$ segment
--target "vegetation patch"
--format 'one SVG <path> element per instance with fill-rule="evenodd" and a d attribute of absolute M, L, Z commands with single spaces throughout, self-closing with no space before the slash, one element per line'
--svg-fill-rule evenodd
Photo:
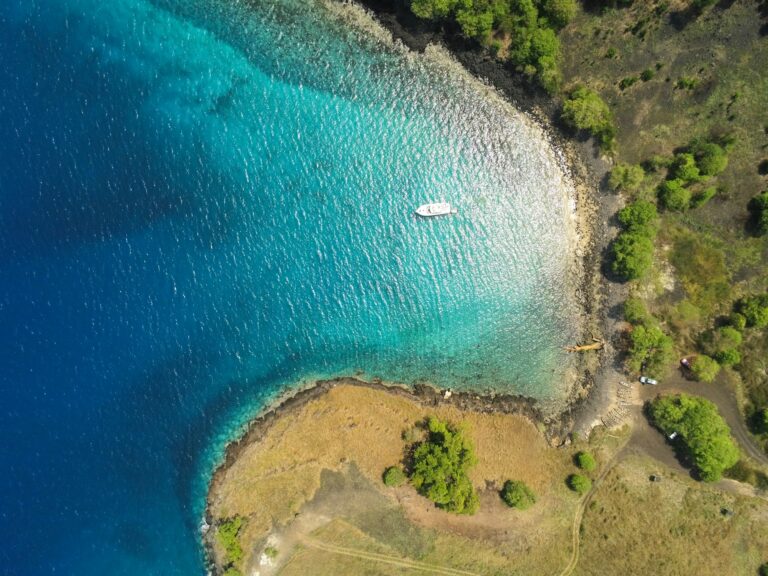
<path fill-rule="evenodd" d="M 561 117 L 565 124 L 576 130 L 583 130 L 588 132 L 597 139 L 601 147 L 605 150 L 610 150 L 614 144 L 615 134 L 614 118 L 609 106 L 604 102 L 598 93 L 580 85 L 572 91 L 564 103 Z"/>
<path fill-rule="evenodd" d="M 410 477 L 413 485 L 420 493 L 431 500 L 439 507 L 451 512 L 462 514 L 474 514 L 479 506 L 479 499 L 467 474 L 476 463 L 473 445 L 466 436 L 465 431 L 431 416 L 427 421 L 428 439 L 417 445 L 413 453 L 413 463 Z"/>
<path fill-rule="evenodd" d="M 225 563 L 230 565 L 226 573 L 228 576 L 232 576 L 239 573 L 238 569 L 232 565 L 240 562 L 243 558 L 243 550 L 239 540 L 238 535 L 244 523 L 243 518 L 239 516 L 234 517 L 223 521 L 217 526 L 216 538 L 218 543 L 225 551 Z"/>
<path fill-rule="evenodd" d="M 502 499 L 509 506 L 521 510 L 525 510 L 531 507 L 536 501 L 536 497 L 532 490 L 522 481 L 517 481 L 507 480 L 504 485 L 500 494 Z"/>
<path fill-rule="evenodd" d="M 585 451 L 581 451 L 576 454 L 575 461 L 578 467 L 583 470 L 587 472 L 591 472 L 595 470 L 597 466 L 597 463 L 594 457 L 591 453 Z"/>
<path fill-rule="evenodd" d="M 567 484 L 569 488 L 580 495 L 587 493 L 591 489 L 592 485 L 591 480 L 587 477 L 583 475 L 579 474 L 571 474 L 567 480 Z"/>
<path fill-rule="evenodd" d="M 401 467 L 393 466 L 386 469 L 383 475 L 383 482 L 386 486 L 391 487 L 396 487 L 401 485 L 405 482 L 407 478 Z"/>
<path fill-rule="evenodd" d="M 702 398 L 682 394 L 660 397 L 650 403 L 649 413 L 653 423 L 667 435 L 677 432 L 686 453 L 694 464 L 702 480 L 712 482 L 719 480 L 725 470 L 735 465 L 739 459 L 739 452 L 730 434 L 730 430 L 713 403 Z"/>

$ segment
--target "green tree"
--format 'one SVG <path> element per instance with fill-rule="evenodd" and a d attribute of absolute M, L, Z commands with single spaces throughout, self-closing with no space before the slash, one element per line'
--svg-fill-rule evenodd
<path fill-rule="evenodd" d="M 587 493 L 591 488 L 592 484 L 590 479 L 585 476 L 578 474 L 573 474 L 568 477 L 567 482 L 568 486 L 574 491 L 581 495 Z"/>
<path fill-rule="evenodd" d="M 670 179 L 679 180 L 683 183 L 698 182 L 701 178 L 700 172 L 693 154 L 689 153 L 681 153 L 676 155 L 670 170 Z"/>
<path fill-rule="evenodd" d="M 225 551 L 227 563 L 236 563 L 243 559 L 243 551 L 240 543 L 238 539 L 239 532 L 243 525 L 243 518 L 239 516 L 235 516 L 220 523 L 217 527 L 216 537 L 218 542 Z"/>
<path fill-rule="evenodd" d="M 659 397 L 650 404 L 649 413 L 652 420 L 666 435 L 676 431 L 680 436 L 686 451 L 694 463 L 703 481 L 711 482 L 719 480 L 725 470 L 735 465 L 739 459 L 739 451 L 730 435 L 730 430 L 713 403 L 702 398 L 682 394 L 678 395 Z"/>
<path fill-rule="evenodd" d="M 695 378 L 700 381 L 709 383 L 712 382 L 720 371 L 720 365 L 712 358 L 703 354 L 699 354 L 690 362 L 690 368 Z"/>
<path fill-rule="evenodd" d="M 751 215 L 751 222 L 756 232 L 760 235 L 768 234 L 768 191 L 764 191 L 751 199 L 748 205 L 748 209 Z"/>
<path fill-rule="evenodd" d="M 763 295 L 744 297 L 737 304 L 737 312 L 744 316 L 748 327 L 763 328 L 768 326 L 768 293 Z"/>
<path fill-rule="evenodd" d="M 618 212 L 618 218 L 625 229 L 634 232 L 640 232 L 650 236 L 655 235 L 658 222 L 658 213 L 656 207 L 653 203 L 642 200 L 638 200 L 628 205 Z"/>
<path fill-rule="evenodd" d="M 694 157 L 697 166 L 701 175 L 709 177 L 716 176 L 724 171 L 728 164 L 728 156 L 726 151 L 716 143 L 708 142 L 702 143 L 695 143 L 691 145 L 690 150 Z"/>
<path fill-rule="evenodd" d="M 649 375 L 656 376 L 663 374 L 664 370 L 672 360 L 673 342 L 658 326 L 649 326 L 639 325 L 633 327 L 630 337 L 628 365 L 635 372 L 643 371 Z"/>
<path fill-rule="evenodd" d="M 654 246 L 651 238 L 642 233 L 627 231 L 620 234 L 613 243 L 611 247 L 612 261 L 611 267 L 613 272 L 626 281 L 642 278 L 652 266 Z"/>
<path fill-rule="evenodd" d="M 508 506 L 521 510 L 525 510 L 531 507 L 536 501 L 535 493 L 522 481 L 517 481 L 507 480 L 505 483 L 501 492 L 501 497 Z"/>
<path fill-rule="evenodd" d="M 617 164 L 611 171 L 609 178 L 609 186 L 615 190 L 623 190 L 632 191 L 637 190 L 645 177 L 645 173 L 641 165 L 621 164 Z"/>
<path fill-rule="evenodd" d="M 660 202 L 665 209 L 676 211 L 684 211 L 689 208 L 691 200 L 691 193 L 688 189 L 684 187 L 682 180 L 675 179 L 664 181 L 660 186 L 658 192 Z"/>
<path fill-rule="evenodd" d="M 477 510 L 479 503 L 477 495 L 467 474 L 468 470 L 476 464 L 473 446 L 463 431 L 435 418 L 429 418 L 428 423 L 428 439 L 417 446 L 413 454 L 413 468 L 411 479 L 413 486 L 422 494 L 434 502 L 439 507 L 455 513 L 472 514 Z"/>
<path fill-rule="evenodd" d="M 714 358 L 719 365 L 723 366 L 735 366 L 741 363 L 741 356 L 740 352 L 736 349 L 728 349 L 719 351 L 715 354 Z"/>
<path fill-rule="evenodd" d="M 543 4 L 543 10 L 549 21 L 555 28 L 561 28 L 567 25 L 575 16 L 577 10 L 577 6 L 575 0 L 545 0 Z"/>
<path fill-rule="evenodd" d="M 391 487 L 396 487 L 401 485 L 406 480 L 406 476 L 402 469 L 396 466 L 393 466 L 386 469 L 383 475 L 383 481 L 386 486 Z"/>
<path fill-rule="evenodd" d="M 566 124 L 575 129 L 588 131 L 598 139 L 602 148 L 609 149 L 613 144 L 615 133 L 613 114 L 608 106 L 601 98 L 598 93 L 585 87 L 578 87 L 572 91 L 569 97 L 564 103 L 561 117 Z"/>
<path fill-rule="evenodd" d="M 647 324 L 651 320 L 651 316 L 642 300 L 636 297 L 630 297 L 624 302 L 623 311 L 625 320 L 633 324 Z"/>
<path fill-rule="evenodd" d="M 735 329 L 741 332 L 746 328 L 746 318 L 741 314 L 737 312 L 732 312 L 729 316 L 728 320 L 730 325 Z"/>
<path fill-rule="evenodd" d="M 458 0 L 412 0 L 411 5 L 412 12 L 419 18 L 435 20 L 446 18 L 452 13 L 457 4 Z"/>
<path fill-rule="evenodd" d="M 226 569 L 223 575 L 224 576 L 242 576 L 242 572 L 238 569 L 232 566 L 230 566 L 230 567 Z"/>
<path fill-rule="evenodd" d="M 595 470 L 597 466 L 596 460 L 593 455 L 585 451 L 581 451 L 576 454 L 576 463 L 579 468 L 587 472 L 591 472 Z"/>

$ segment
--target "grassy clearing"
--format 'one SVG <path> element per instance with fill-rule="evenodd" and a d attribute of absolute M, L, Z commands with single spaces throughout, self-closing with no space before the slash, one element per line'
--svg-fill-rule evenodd
<path fill-rule="evenodd" d="M 348 513 L 346 519 L 366 534 L 409 557 L 419 559 L 427 556 L 430 541 L 441 542 L 450 539 L 445 530 L 461 535 L 451 545 L 458 550 L 462 541 L 467 541 L 468 560 L 472 548 L 487 540 L 519 552 L 518 565 L 540 564 L 556 566 L 568 552 L 551 552 L 554 542 L 568 534 L 568 518 L 577 504 L 562 480 L 573 470 L 570 451 L 550 449 L 536 427 L 525 418 L 513 415 L 462 413 L 449 405 L 429 409 L 402 397 L 366 388 L 340 385 L 322 396 L 278 419 L 261 442 L 249 445 L 229 469 L 213 495 L 212 515 L 218 519 L 238 515 L 247 520 L 238 536 L 245 552 L 257 550 L 267 535 L 289 523 L 320 490 L 324 470 L 345 470 L 352 462 L 369 484 L 382 491 L 386 500 L 400 498 L 409 520 L 372 502 L 370 513 Z M 408 445 L 423 432 L 416 426 L 430 415 L 464 425 L 474 445 L 478 463 L 468 474 L 481 499 L 480 513 L 466 519 L 437 509 L 408 486 L 385 488 L 381 474 L 390 466 L 402 466 Z M 509 477 L 522 480 L 538 494 L 536 508 L 524 513 L 507 508 L 497 493 Z M 435 544 L 439 557 L 453 558 L 447 549 Z"/>
<path fill-rule="evenodd" d="M 753 575 L 763 561 L 768 544 L 768 503 L 762 500 L 727 494 L 664 471 L 651 459 L 630 456 L 609 473 L 595 494 L 585 514 L 582 526 L 582 554 L 574 575 L 635 574 L 640 575 L 671 574 L 696 574 L 700 576 Z M 649 476 L 662 472 L 663 480 L 657 483 L 649 482 Z M 722 513 L 723 508 L 735 513 L 730 518 Z"/>

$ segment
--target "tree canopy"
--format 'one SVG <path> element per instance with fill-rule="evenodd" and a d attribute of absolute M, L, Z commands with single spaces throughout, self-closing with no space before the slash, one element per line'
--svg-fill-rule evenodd
<path fill-rule="evenodd" d="M 665 209 L 673 211 L 685 211 L 690 207 L 691 199 L 691 191 L 684 187 L 684 181 L 680 179 L 665 180 L 659 187 L 659 200 Z"/>
<path fill-rule="evenodd" d="M 704 354 L 699 354 L 690 362 L 690 368 L 695 378 L 700 381 L 709 383 L 712 382 L 720 371 L 720 366 L 716 360 Z"/>
<path fill-rule="evenodd" d="M 619 163 L 611 171 L 609 178 L 609 186 L 615 190 L 621 190 L 634 191 L 639 187 L 645 177 L 645 173 L 643 167 L 639 165 L 623 164 Z"/>
<path fill-rule="evenodd" d="M 597 138 L 603 148 L 611 148 L 615 135 L 614 118 L 609 106 L 604 102 L 597 92 L 582 86 L 574 89 L 564 103 L 561 117 L 566 124 L 575 129 L 588 131 Z"/>
<path fill-rule="evenodd" d="M 679 395 L 658 397 L 650 405 L 649 413 L 653 421 L 665 434 L 678 433 L 688 455 L 694 463 L 703 481 L 713 482 L 719 480 L 725 470 L 735 465 L 739 459 L 739 451 L 731 437 L 729 428 L 713 403 L 702 398 L 681 394 Z"/>
<path fill-rule="evenodd" d="M 573 474 L 568 477 L 567 482 L 568 486 L 574 491 L 581 495 L 582 495 L 590 490 L 592 485 L 591 480 L 587 477 L 583 475 L 579 474 Z"/>
<path fill-rule="evenodd" d="M 614 273 L 626 280 L 633 280 L 642 278 L 652 266 L 654 248 L 652 239 L 641 233 L 629 231 L 620 234 L 613 243 L 611 248 L 612 260 L 611 268 Z"/>
<path fill-rule="evenodd" d="M 751 215 L 751 222 L 758 235 L 763 235 L 768 233 L 768 191 L 764 191 L 751 199 L 748 205 L 748 208 Z"/>
<path fill-rule="evenodd" d="M 517 481 L 507 480 L 505 483 L 501 492 L 501 497 L 508 506 L 521 510 L 525 510 L 531 507 L 536 501 L 535 493 L 522 481 Z"/>
<path fill-rule="evenodd" d="M 434 502 L 439 507 L 455 513 L 472 514 L 477 511 L 479 504 L 478 497 L 467 474 L 468 470 L 476 464 L 473 446 L 462 429 L 457 428 L 435 418 L 430 418 L 427 423 L 428 431 L 428 439 L 417 445 L 413 455 L 413 463 L 411 481 L 414 487 L 422 494 Z"/>
<path fill-rule="evenodd" d="M 768 326 L 768 293 L 765 294 L 750 296 L 741 299 L 737 304 L 737 312 L 744 316 L 746 322 L 746 326 L 750 327 L 763 328 Z"/>
<path fill-rule="evenodd" d="M 662 374 L 665 368 L 672 361 L 673 343 L 672 339 L 663 332 L 660 327 L 654 324 L 650 325 L 641 324 L 633 327 L 630 334 L 629 357 L 629 367 L 636 372 L 642 371 L 651 376 L 658 376 Z"/>

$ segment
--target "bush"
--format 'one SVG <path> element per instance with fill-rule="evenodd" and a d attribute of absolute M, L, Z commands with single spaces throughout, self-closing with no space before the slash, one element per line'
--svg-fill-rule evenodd
<path fill-rule="evenodd" d="M 690 153 L 682 153 L 676 155 L 670 170 L 670 179 L 675 180 L 679 180 L 685 184 L 700 181 L 702 178 L 694 156 Z"/>
<path fill-rule="evenodd" d="M 630 297 L 624 302 L 623 311 L 625 320 L 633 324 L 646 324 L 651 320 L 651 316 L 641 299 L 634 297 Z"/>
<path fill-rule="evenodd" d="M 693 155 L 697 166 L 701 175 L 710 177 L 715 176 L 723 172 L 728 164 L 728 156 L 726 150 L 716 143 L 708 142 L 694 142 L 689 149 Z"/>
<path fill-rule="evenodd" d="M 636 372 L 642 371 L 651 376 L 658 376 L 663 374 L 664 370 L 673 359 L 673 341 L 657 326 L 649 326 L 640 325 L 634 326 L 630 335 L 629 358 L 629 368 Z"/>
<path fill-rule="evenodd" d="M 242 572 L 238 569 L 234 567 L 230 566 L 230 567 L 226 569 L 223 575 L 224 576 L 242 576 Z"/>
<path fill-rule="evenodd" d="M 236 516 L 220 523 L 217 528 L 216 538 L 218 542 L 225 551 L 227 563 L 238 563 L 243 557 L 243 551 L 237 536 L 243 524 L 243 517 Z"/>
<path fill-rule="evenodd" d="M 643 70 L 640 76 L 641 79 L 645 82 L 649 81 L 653 79 L 655 75 L 655 71 L 650 68 L 646 68 L 648 69 Z"/>
<path fill-rule="evenodd" d="M 632 280 L 642 278 L 652 266 L 654 248 L 652 239 L 642 233 L 627 231 L 620 234 L 613 243 L 611 247 L 612 262 L 611 268 L 614 273 L 624 280 Z"/>
<path fill-rule="evenodd" d="M 718 189 L 713 186 L 712 187 L 708 187 L 693 195 L 690 202 L 690 208 L 697 208 L 702 206 L 709 202 L 717 193 Z"/>
<path fill-rule="evenodd" d="M 615 131 L 613 115 L 609 107 L 596 92 L 584 87 L 578 87 L 572 91 L 569 97 L 564 103 L 561 117 L 566 124 L 575 129 L 588 131 L 597 139 L 602 149 L 610 149 L 614 143 Z"/>
<path fill-rule="evenodd" d="M 741 355 L 739 351 L 735 349 L 728 349 L 726 350 L 722 350 L 716 353 L 714 357 L 717 363 L 723 366 L 735 366 L 741 363 Z"/>
<path fill-rule="evenodd" d="M 521 510 L 525 510 L 531 507 L 536 501 L 535 493 L 522 481 L 517 481 L 507 480 L 505 483 L 501 492 L 501 497 L 508 506 Z"/>
<path fill-rule="evenodd" d="M 765 191 L 751 199 L 748 205 L 748 209 L 750 213 L 750 218 L 751 224 L 757 234 L 762 235 L 768 233 L 768 191 Z"/>
<path fill-rule="evenodd" d="M 622 190 L 633 191 L 638 189 L 644 178 L 645 173 L 641 165 L 617 164 L 611 171 L 609 179 L 609 186 L 614 190 Z"/>
<path fill-rule="evenodd" d="M 745 316 L 737 312 L 734 312 L 729 315 L 728 321 L 731 326 L 735 329 L 741 332 L 746 328 L 746 324 L 747 322 Z"/>
<path fill-rule="evenodd" d="M 618 212 L 618 219 L 626 230 L 634 232 L 640 232 L 650 236 L 655 235 L 658 221 L 658 213 L 656 207 L 653 203 L 642 200 L 638 200 L 628 205 Z"/>
<path fill-rule="evenodd" d="M 573 474 L 568 477 L 567 482 L 570 489 L 576 492 L 580 495 L 587 493 L 591 489 L 592 485 L 591 480 L 585 476 L 578 474 Z"/>
<path fill-rule="evenodd" d="M 543 6 L 543 10 L 549 21 L 555 28 L 561 28 L 567 25 L 575 16 L 577 9 L 576 0 L 545 0 Z"/>
<path fill-rule="evenodd" d="M 684 211 L 689 208 L 691 200 L 691 194 L 689 190 L 685 188 L 681 180 L 674 179 L 665 181 L 661 184 L 658 190 L 658 195 L 660 203 L 666 210 L 677 211 Z"/>
<path fill-rule="evenodd" d="M 411 477 L 412 484 L 420 493 L 434 502 L 439 507 L 455 513 L 472 514 L 477 510 L 479 503 L 477 495 L 467 474 L 468 470 L 475 465 L 476 461 L 472 444 L 466 437 L 463 431 L 435 418 L 428 418 L 428 438 L 417 446 L 413 455 L 413 471 Z"/>
<path fill-rule="evenodd" d="M 391 487 L 396 487 L 401 485 L 406 480 L 406 476 L 402 469 L 395 466 L 393 466 L 386 469 L 383 475 L 383 482 L 386 486 Z"/>
<path fill-rule="evenodd" d="M 762 564 L 759 569 L 759 576 L 768 576 L 768 562 L 763 564 Z"/>
<path fill-rule="evenodd" d="M 619 83 L 619 87 L 622 91 L 630 87 L 636 83 L 640 79 L 636 76 L 632 76 L 630 77 L 624 77 Z"/>
<path fill-rule="evenodd" d="M 720 365 L 712 358 L 703 354 L 699 354 L 690 362 L 690 368 L 695 378 L 699 381 L 710 383 L 714 380 L 720 370 Z"/>
<path fill-rule="evenodd" d="M 744 316 L 745 320 L 746 326 L 750 327 L 761 328 L 768 326 L 768 294 L 746 297 L 740 300 L 737 304 L 737 312 Z"/>
<path fill-rule="evenodd" d="M 680 436 L 686 452 L 694 463 L 703 481 L 712 482 L 719 480 L 725 470 L 734 466 L 739 461 L 739 451 L 730 435 L 730 430 L 713 403 L 702 398 L 682 394 L 680 395 L 659 397 L 650 404 L 649 411 L 651 419 L 666 435 L 676 431 Z"/>
<path fill-rule="evenodd" d="M 576 454 L 576 463 L 579 468 L 587 472 L 591 472 L 596 469 L 597 465 L 595 458 L 588 452 L 581 451 Z"/>

